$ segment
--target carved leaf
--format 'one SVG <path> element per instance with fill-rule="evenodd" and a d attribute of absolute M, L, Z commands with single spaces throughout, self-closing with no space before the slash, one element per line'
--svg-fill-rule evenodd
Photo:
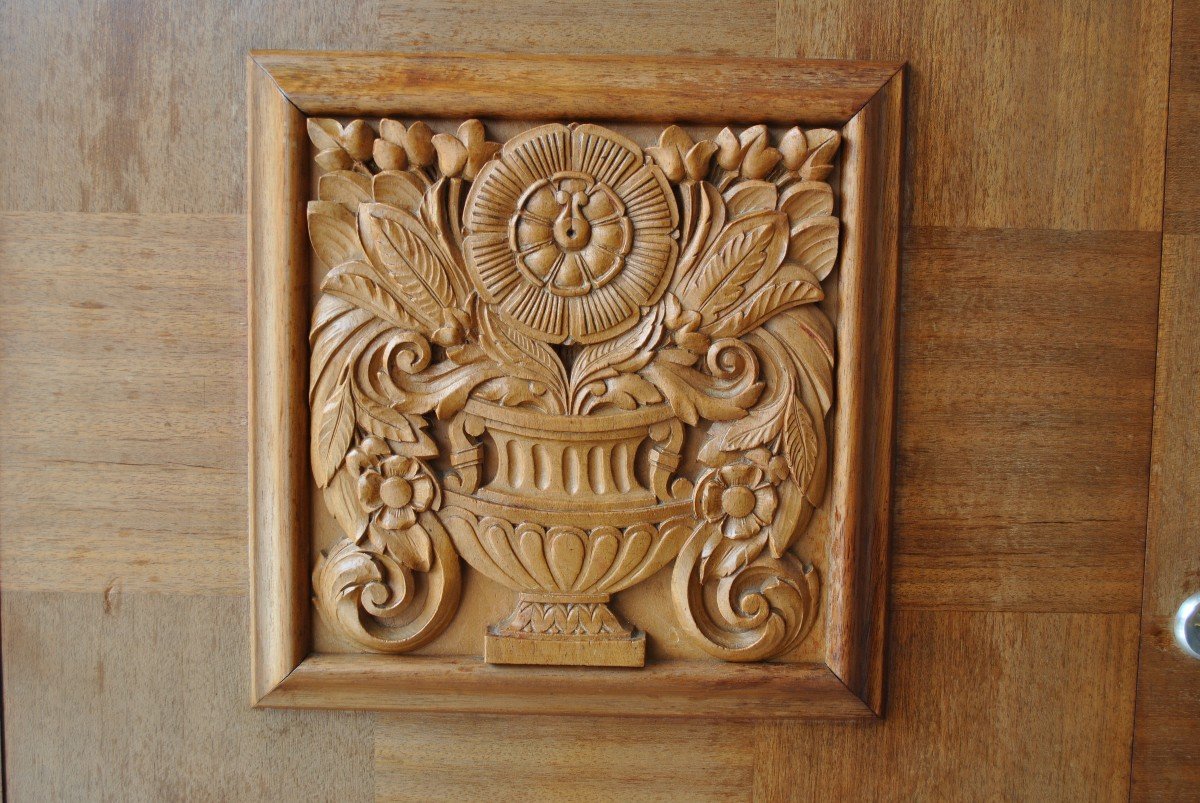
<path fill-rule="evenodd" d="M 821 406 L 827 410 L 832 403 L 833 390 L 834 334 L 832 323 L 820 308 L 814 305 L 807 305 L 788 310 L 769 319 L 763 327 L 784 350 L 790 361 L 805 375 L 820 399 Z"/>
<path fill-rule="evenodd" d="M 702 584 L 711 580 L 730 576 L 747 566 L 761 554 L 766 544 L 766 537 L 758 536 L 743 540 L 733 540 L 723 537 L 717 530 L 716 537 L 712 539 L 701 556 L 699 568 L 699 579 Z"/>
<path fill-rule="evenodd" d="M 354 405 L 349 380 L 349 363 L 342 369 L 332 394 L 314 415 L 314 431 L 312 440 L 311 459 L 314 475 L 319 487 L 326 487 L 345 457 L 354 431 L 355 417 Z"/>
<path fill-rule="evenodd" d="M 739 298 L 747 281 L 759 274 L 769 275 L 777 268 L 782 260 L 787 241 L 786 216 L 779 212 L 769 211 L 756 213 L 733 221 L 719 237 L 712 251 L 686 286 L 680 289 L 680 301 L 689 309 L 697 310 L 707 317 L 718 315 Z"/>
<path fill-rule="evenodd" d="M 431 540 L 428 533 L 418 524 L 400 531 L 392 531 L 378 530 L 376 534 L 387 546 L 400 564 L 420 572 L 428 572 L 431 566 L 433 557 Z"/>
<path fill-rule="evenodd" d="M 328 118 L 321 118 L 309 117 L 307 121 L 307 131 L 312 142 L 320 150 L 324 150 L 341 147 L 342 126 L 338 121 Z"/>
<path fill-rule="evenodd" d="M 567 378 L 561 360 L 550 346 L 526 335 L 514 327 L 497 325 L 489 306 L 480 304 L 477 314 L 480 331 L 480 345 L 489 357 L 512 371 L 514 375 L 539 383 L 547 388 L 547 401 L 551 412 L 562 413 L 566 412 L 566 398 Z"/>
<path fill-rule="evenodd" d="M 811 419 L 804 407 L 797 399 L 793 398 L 789 406 L 783 430 L 783 449 L 792 479 L 802 490 L 807 487 L 813 476 L 816 467 L 818 448 L 818 439 Z"/>
<path fill-rule="evenodd" d="M 373 203 L 360 206 L 359 218 L 362 240 L 372 264 L 384 271 L 397 285 L 397 297 L 422 324 L 424 333 L 431 333 L 441 325 L 443 308 L 455 306 L 455 299 L 446 269 L 436 252 L 436 247 L 419 219 L 410 212 L 383 204 Z"/>
<path fill-rule="evenodd" d="M 354 216 L 343 204 L 330 201 L 313 201 L 308 204 L 307 212 L 310 240 L 319 259 L 328 267 L 334 267 L 348 261 L 365 259 Z"/>
<path fill-rule="evenodd" d="M 770 400 L 752 410 L 750 414 L 742 419 L 723 426 L 720 439 L 714 437 L 712 442 L 719 442 L 721 451 L 746 451 L 762 445 L 777 437 L 783 428 L 794 390 L 794 386 L 789 375 L 783 373 L 779 387 Z"/>
<path fill-rule="evenodd" d="M 663 397 L 656 387 L 636 374 L 623 374 L 595 384 L 600 385 L 599 392 L 594 395 L 584 396 L 578 413 L 587 414 L 610 406 L 621 410 L 632 410 L 642 406 L 661 402 Z"/>
<path fill-rule="evenodd" d="M 461 227 L 462 190 L 463 182 L 459 178 L 447 179 L 443 178 L 427 191 L 419 208 L 420 219 L 444 258 L 443 264 L 453 292 L 452 298 L 465 300 L 470 286 L 463 260 L 461 245 L 462 236 Z"/>
<path fill-rule="evenodd" d="M 826 129 L 816 129 L 806 132 L 806 139 L 809 147 L 809 151 L 800 172 L 802 178 L 806 180 L 819 181 L 825 180 L 832 171 L 832 160 L 840 144 L 840 135 L 836 130 Z"/>
<path fill-rule="evenodd" d="M 384 171 L 375 176 L 372 183 L 372 194 L 375 201 L 398 208 L 414 212 L 420 208 L 424 197 L 424 187 L 421 180 L 411 171 Z"/>
<path fill-rule="evenodd" d="M 616 376 L 620 373 L 637 372 L 653 359 L 654 349 L 662 335 L 663 308 L 660 304 L 644 316 L 637 326 L 616 338 L 583 346 L 572 366 L 570 377 L 570 390 L 573 411 L 582 401 L 581 391 L 590 384 Z"/>
<path fill-rule="evenodd" d="M 706 181 L 681 185 L 682 213 L 680 231 L 683 245 L 672 286 L 678 288 L 686 286 L 692 278 L 702 256 L 709 251 L 722 230 L 727 217 L 723 198 L 717 188 Z"/>
<path fill-rule="evenodd" d="M 417 436 L 407 417 L 392 407 L 381 404 L 366 395 L 356 392 L 354 395 L 357 413 L 357 423 L 370 434 L 389 439 L 404 442 L 416 442 Z"/>
<path fill-rule="evenodd" d="M 421 329 L 421 322 L 397 302 L 396 298 L 384 288 L 381 277 L 374 266 L 362 261 L 353 261 L 335 267 L 322 282 L 322 288 L 325 292 L 351 302 L 399 328 L 417 330 Z"/>
<path fill-rule="evenodd" d="M 736 218 L 756 212 L 774 210 L 779 197 L 778 189 L 772 182 L 757 180 L 747 180 L 735 184 L 723 193 L 728 214 L 732 218 Z"/>
<path fill-rule="evenodd" d="M 804 219 L 832 214 L 834 203 L 832 191 L 829 185 L 821 181 L 808 181 L 795 184 L 787 188 L 780 196 L 779 209 L 787 215 L 793 227 Z"/>
<path fill-rule="evenodd" d="M 837 217 L 826 216 L 806 219 L 796 226 L 792 231 L 787 250 L 787 259 L 800 265 L 822 280 L 830 273 L 837 258 L 840 223 Z"/>
<path fill-rule="evenodd" d="M 723 315 L 700 330 L 714 337 L 735 337 L 752 330 L 774 315 L 793 307 L 818 301 L 825 297 L 817 278 L 798 266 L 784 265 L 775 280 L 766 284 L 741 301 Z"/>
<path fill-rule="evenodd" d="M 369 518 L 359 501 L 357 487 L 354 477 L 342 466 L 334 475 L 329 485 L 325 488 L 323 496 L 327 507 L 345 534 L 356 541 L 366 530 Z"/>
<path fill-rule="evenodd" d="M 339 170 L 322 175 L 318 181 L 318 197 L 323 201 L 340 203 L 352 212 L 356 212 L 359 204 L 372 201 L 372 178 L 355 171 Z"/>

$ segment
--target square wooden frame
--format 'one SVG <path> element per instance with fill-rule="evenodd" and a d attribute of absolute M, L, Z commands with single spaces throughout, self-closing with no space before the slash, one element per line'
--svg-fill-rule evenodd
<path fill-rule="evenodd" d="M 895 379 L 894 374 L 902 137 L 903 64 L 878 62 L 491 55 L 429 55 L 261 51 L 248 57 L 249 175 L 249 414 L 253 696 L 255 706 L 602 715 L 872 718 L 882 714 Z M 418 116 L 725 124 L 825 125 L 841 129 L 843 237 L 840 274 L 830 552 L 826 665 L 664 662 L 638 670 L 490 666 L 477 659 L 312 653 L 311 633 L 307 371 L 308 359 L 309 273 L 305 210 L 309 190 L 306 116 Z"/>

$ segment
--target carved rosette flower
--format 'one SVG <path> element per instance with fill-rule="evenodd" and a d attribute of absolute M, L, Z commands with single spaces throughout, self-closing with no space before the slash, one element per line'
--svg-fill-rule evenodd
<path fill-rule="evenodd" d="M 640 308 L 653 304 L 664 294 L 679 250 L 674 239 L 678 216 L 673 194 L 660 168 L 648 162 L 637 144 L 609 130 L 590 125 L 571 127 L 555 124 L 534 129 L 507 141 L 498 158 L 482 167 L 466 202 L 464 252 L 472 279 L 484 300 L 496 307 L 505 321 L 541 341 L 591 343 L 614 337 L 637 323 Z"/>
<path fill-rule="evenodd" d="M 778 502 L 777 493 L 765 470 L 747 459 L 710 471 L 698 485 L 695 500 L 696 516 L 706 521 L 719 525 L 724 536 L 729 539 L 740 540 L 756 535 L 773 521 Z"/>
<path fill-rule="evenodd" d="M 440 500 L 440 491 L 431 472 L 421 461 L 414 458 L 392 454 L 386 443 L 378 437 L 368 437 L 360 447 L 352 450 L 347 459 L 350 464 L 359 466 L 358 492 L 360 504 L 372 517 L 372 524 L 384 530 L 397 530 L 411 526 L 416 523 L 417 514 L 435 507 Z"/>
<path fill-rule="evenodd" d="M 441 489 L 435 477 L 423 461 L 409 456 L 394 454 L 385 439 L 370 435 L 348 453 L 346 464 L 352 475 L 357 477 L 355 484 L 359 505 L 368 516 L 370 523 L 363 537 L 372 547 L 380 552 L 387 550 L 404 565 L 424 571 L 428 570 L 431 557 L 428 535 L 418 521 L 419 514 L 439 508 L 441 503 Z"/>

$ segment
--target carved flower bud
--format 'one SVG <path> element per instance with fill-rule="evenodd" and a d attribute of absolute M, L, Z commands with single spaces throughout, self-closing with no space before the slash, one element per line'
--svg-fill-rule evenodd
<path fill-rule="evenodd" d="M 437 154 L 438 166 L 441 173 L 448 177 L 455 177 L 460 175 L 466 166 L 468 157 L 467 149 L 463 145 L 456 137 L 446 134 L 433 135 L 432 142 Z"/>
<path fill-rule="evenodd" d="M 668 293 L 665 297 L 665 309 L 664 322 L 673 331 L 672 340 L 680 347 L 697 354 L 701 354 L 707 350 L 711 344 L 711 338 L 707 335 L 698 331 L 702 321 L 701 315 L 697 312 L 683 308 L 675 294 Z"/>
<path fill-rule="evenodd" d="M 444 308 L 442 314 L 442 325 L 433 334 L 433 339 L 435 343 L 447 348 L 459 345 L 465 342 L 465 327 L 469 317 L 463 311 L 452 308 Z"/>
<path fill-rule="evenodd" d="M 417 121 L 410 126 L 404 135 L 403 144 L 410 163 L 416 167 L 425 167 L 433 163 L 436 153 L 432 143 L 433 132 L 424 121 Z"/>
<path fill-rule="evenodd" d="M 765 125 L 759 125 L 743 131 L 738 140 L 743 146 L 741 169 L 743 177 L 755 180 L 765 178 L 782 158 L 780 151 L 768 145 L 768 133 Z"/>
<path fill-rule="evenodd" d="M 711 140 L 702 140 L 694 145 L 684 157 L 684 164 L 687 177 L 694 182 L 702 180 L 708 175 L 711 159 L 718 149 L 717 144 Z"/>
<path fill-rule="evenodd" d="M 659 142 L 657 146 L 645 148 L 646 152 L 662 170 L 668 180 L 674 183 L 681 181 L 685 175 L 684 168 L 684 156 L 692 147 L 692 140 L 678 125 L 671 125 L 660 134 Z"/>
<path fill-rule="evenodd" d="M 727 171 L 736 172 L 741 164 L 742 151 L 741 144 L 730 128 L 724 128 L 717 136 L 715 140 L 718 147 L 717 156 L 718 165 Z"/>
<path fill-rule="evenodd" d="M 341 144 L 348 154 L 357 162 L 363 162 L 371 158 L 375 136 L 373 129 L 364 120 L 353 120 L 343 131 L 341 137 Z"/>
<path fill-rule="evenodd" d="M 458 138 L 467 151 L 467 160 L 463 173 L 463 178 L 469 181 L 474 180 L 481 168 L 499 152 L 501 148 L 500 143 L 487 141 L 484 125 L 478 119 L 472 119 L 464 122 L 458 129 Z"/>
<path fill-rule="evenodd" d="M 807 140 L 803 131 L 798 127 L 793 127 L 787 131 L 781 139 L 779 149 L 782 155 L 784 165 L 787 170 L 793 172 L 799 170 L 808 152 Z"/>
<path fill-rule="evenodd" d="M 402 146 L 381 138 L 376 140 L 374 144 L 373 155 L 374 160 L 381 170 L 404 170 L 408 164 L 407 155 Z"/>

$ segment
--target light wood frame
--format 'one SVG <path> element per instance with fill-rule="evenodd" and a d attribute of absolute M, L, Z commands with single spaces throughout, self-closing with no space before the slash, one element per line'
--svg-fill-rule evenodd
<path fill-rule="evenodd" d="M 871 718 L 882 715 L 893 433 L 904 65 L 883 62 L 289 52 L 260 50 L 248 57 L 249 177 L 249 433 L 253 695 L 255 706 L 602 715 Z M 309 274 L 305 210 L 309 189 L 306 117 L 346 115 L 573 120 L 593 119 L 635 122 L 817 124 L 840 128 L 844 141 L 842 163 L 842 246 L 832 488 L 833 526 L 830 539 L 828 636 L 825 664 L 665 662 L 635 670 L 490 666 L 476 659 L 317 653 L 312 652 L 307 389 Z"/>

